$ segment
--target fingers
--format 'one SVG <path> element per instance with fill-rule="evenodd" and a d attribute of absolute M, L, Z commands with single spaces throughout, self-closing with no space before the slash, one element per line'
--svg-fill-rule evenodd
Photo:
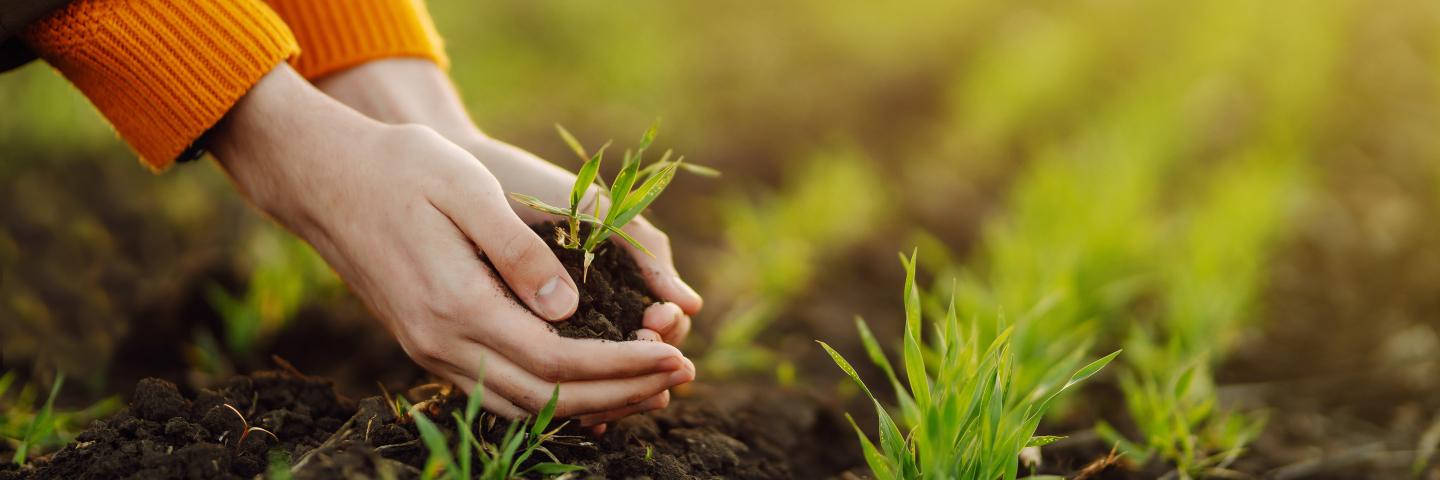
<path fill-rule="evenodd" d="M 614 410 L 590 415 L 579 416 L 580 425 L 584 427 L 596 426 L 615 421 L 630 415 L 666 408 L 670 400 L 670 392 L 666 390 L 639 403 Z"/>
<path fill-rule="evenodd" d="M 695 377 L 694 365 L 687 361 L 685 367 L 679 370 L 624 378 L 569 382 L 562 382 L 555 415 L 562 417 L 570 417 L 601 412 L 616 411 L 636 406 L 651 407 L 655 404 L 645 402 L 671 387 L 692 381 Z M 487 389 L 498 393 L 517 406 L 529 412 L 538 412 L 549 401 L 554 385 L 531 375 L 503 358 L 496 356 L 487 363 L 487 373 L 484 382 Z"/>
<path fill-rule="evenodd" d="M 683 368 L 688 362 L 677 348 L 666 343 L 641 341 L 613 342 L 590 339 L 576 339 L 560 337 L 540 322 L 526 323 L 523 318 L 510 322 L 501 321 L 505 328 L 482 332 L 483 336 L 471 339 L 489 346 L 527 371 L 548 382 L 556 382 L 631 377 L 646 374 L 671 372 Z"/>
<path fill-rule="evenodd" d="M 573 314 L 578 304 L 578 289 L 560 262 L 538 235 L 516 216 L 508 204 L 494 179 L 478 163 L 465 166 L 461 171 L 472 171 L 472 178 L 463 178 L 444 184 L 456 191 L 436 194 L 432 199 L 438 208 L 447 215 L 484 254 L 509 287 L 533 311 L 542 318 L 553 321 L 563 320 Z"/>
<path fill-rule="evenodd" d="M 685 314 L 679 306 L 672 302 L 652 304 L 645 312 L 642 325 L 648 330 L 658 335 L 659 340 L 678 347 L 690 331 L 691 325 L 690 317 Z"/>
<path fill-rule="evenodd" d="M 648 328 L 642 328 L 634 332 L 638 340 L 657 342 L 663 341 L 661 335 L 655 331 Z"/>
<path fill-rule="evenodd" d="M 487 388 L 482 387 L 482 407 L 490 413 L 513 420 L 528 416 L 530 414 Z M 464 374 L 456 372 L 448 372 L 444 377 L 466 393 L 473 393 L 477 382 L 472 378 Z"/>
<path fill-rule="evenodd" d="M 664 300 L 675 303 L 685 314 L 692 315 L 698 312 L 703 306 L 703 300 L 698 293 L 680 278 L 674 266 L 668 236 L 642 218 L 637 218 L 623 229 L 650 251 L 654 256 L 647 255 L 625 242 L 621 242 L 631 253 L 651 289 Z"/>

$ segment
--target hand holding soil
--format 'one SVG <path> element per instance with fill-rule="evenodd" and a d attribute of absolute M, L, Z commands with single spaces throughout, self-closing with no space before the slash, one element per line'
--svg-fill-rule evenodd
<path fill-rule="evenodd" d="M 374 119 L 393 124 L 414 123 L 428 126 L 471 153 L 495 178 L 507 192 L 523 192 L 552 204 L 565 204 L 576 178 L 573 173 L 524 150 L 487 136 L 474 124 L 446 74 L 432 62 L 416 59 L 390 58 L 370 62 L 327 77 L 316 86 L 330 96 Z M 690 317 L 702 308 L 703 300 L 680 276 L 674 265 L 668 237 L 641 216 L 624 226 L 623 230 L 648 248 L 653 255 L 646 255 L 625 242 L 615 242 L 631 257 L 650 290 L 666 303 L 653 306 L 645 318 L 644 327 L 656 333 L 666 342 L 678 347 L 690 331 Z M 510 200 L 510 205 L 525 223 L 534 225 L 557 219 Z M 582 204 L 582 210 L 590 211 L 598 199 L 602 211 L 609 208 L 609 201 L 593 187 Z"/>
<path fill-rule="evenodd" d="M 311 244 L 367 305 L 416 362 L 433 373 L 468 390 L 483 375 L 486 410 L 514 418 L 541 410 L 557 381 L 564 392 L 556 414 L 563 417 L 600 413 L 631 412 L 664 405 L 660 398 L 668 388 L 694 379 L 694 366 L 673 346 L 659 342 L 611 342 L 561 338 L 546 321 L 563 319 L 575 312 L 578 295 L 574 282 L 543 242 L 511 209 L 496 178 L 471 155 L 424 126 L 388 126 L 369 119 L 321 94 L 283 64 L 258 84 L 217 129 L 213 149 L 241 191 L 258 206 Z M 658 307 L 651 316 L 664 317 L 666 309 Z M 646 321 L 661 326 L 663 318 Z"/>

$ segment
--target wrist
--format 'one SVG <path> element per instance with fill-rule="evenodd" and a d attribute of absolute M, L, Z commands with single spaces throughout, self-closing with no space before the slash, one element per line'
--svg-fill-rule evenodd
<path fill-rule="evenodd" d="M 282 63 L 258 81 L 230 110 L 212 132 L 209 148 L 221 166 L 229 173 L 239 190 L 260 208 L 272 214 L 279 214 L 285 191 L 277 180 L 296 168 L 307 168 L 306 163 L 325 159 L 326 142 L 336 138 L 364 138 L 383 126 L 347 108 L 314 88 L 287 64 Z"/>
<path fill-rule="evenodd" d="M 458 142 L 485 137 L 484 133 L 471 121 L 453 85 L 439 66 L 429 60 L 413 58 L 386 58 L 365 63 L 324 77 L 316 82 L 316 86 L 327 95 L 373 119 L 388 124 L 419 124 L 429 127 L 452 141 Z"/>

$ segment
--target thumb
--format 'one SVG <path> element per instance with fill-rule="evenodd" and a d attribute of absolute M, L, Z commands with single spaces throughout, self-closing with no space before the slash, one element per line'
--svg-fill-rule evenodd
<path fill-rule="evenodd" d="M 538 316 L 551 321 L 565 320 L 575 312 L 578 302 L 578 290 L 570 275 L 544 241 L 516 215 L 500 192 L 498 183 L 485 172 L 483 181 L 453 183 L 461 190 L 447 196 L 451 200 L 437 205 L 484 254 L 511 290 Z"/>

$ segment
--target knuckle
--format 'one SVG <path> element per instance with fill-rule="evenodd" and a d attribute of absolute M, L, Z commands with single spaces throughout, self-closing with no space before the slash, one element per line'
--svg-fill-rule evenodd
<path fill-rule="evenodd" d="M 529 267 L 538 267 L 543 265 L 544 256 L 550 253 L 536 234 L 529 230 L 521 230 L 517 229 L 503 241 L 499 258 L 491 259 L 504 265 L 509 269 Z"/>
<path fill-rule="evenodd" d="M 443 357 L 445 350 L 438 336 L 422 334 L 411 338 L 405 349 L 411 358 L 423 367 L 433 367 L 444 362 Z"/>
<path fill-rule="evenodd" d="M 555 417 L 562 418 L 573 417 L 584 413 L 577 410 L 573 403 L 567 402 L 562 400 L 557 402 L 557 405 L 555 411 Z"/>
<path fill-rule="evenodd" d="M 533 392 L 527 392 L 519 397 L 516 405 L 533 414 L 541 411 L 548 402 L 548 398 L 541 399 L 541 396 Z M 559 409 L 559 405 L 557 405 L 557 413 Z"/>
<path fill-rule="evenodd" d="M 431 294 L 427 307 L 430 312 L 435 318 L 451 322 L 456 322 L 469 317 L 477 311 L 467 295 L 446 289 L 442 289 Z"/>
<path fill-rule="evenodd" d="M 558 359 L 546 357 L 535 358 L 532 364 L 534 370 L 531 372 L 543 380 L 550 382 L 557 382 L 565 379 L 563 374 L 564 369 L 561 363 Z"/>
<path fill-rule="evenodd" d="M 638 405 L 654 396 L 654 392 L 648 392 L 644 390 L 637 390 L 628 394 L 625 399 L 625 405 Z"/>

